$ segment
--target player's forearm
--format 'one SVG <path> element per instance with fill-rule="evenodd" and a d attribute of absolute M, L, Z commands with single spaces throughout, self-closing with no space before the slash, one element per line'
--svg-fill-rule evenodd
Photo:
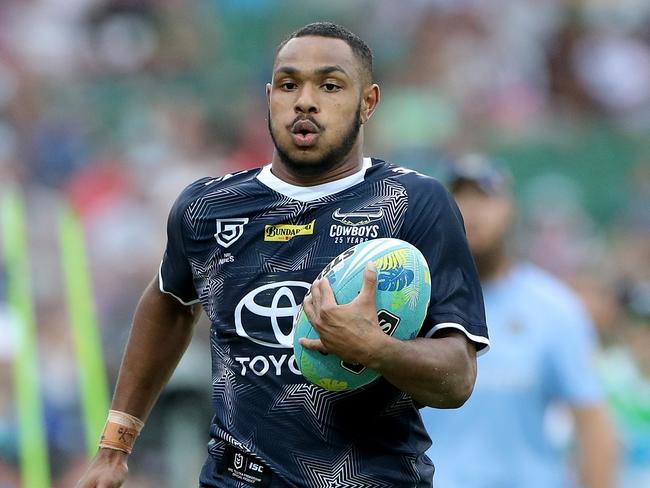
<path fill-rule="evenodd" d="M 599 405 L 594 407 L 577 409 L 576 416 L 578 443 L 578 461 L 582 480 L 584 488 L 612 488 L 615 484 L 617 457 L 617 445 L 614 431 L 605 409 Z"/>
<path fill-rule="evenodd" d="M 128 413 L 144 421 L 186 349 L 191 339 L 194 325 L 201 309 L 182 305 L 175 298 L 159 291 L 157 278 L 146 289 L 136 309 L 131 331 L 124 355 L 112 404 L 112 409 Z"/>
<path fill-rule="evenodd" d="M 476 356 L 474 348 L 460 333 L 453 332 L 435 339 L 420 338 L 407 341 L 400 341 L 388 336 L 386 341 L 366 366 L 375 369 L 394 385 L 411 396 L 414 400 L 422 404 L 436 408 L 458 408 L 470 397 L 476 378 Z"/>

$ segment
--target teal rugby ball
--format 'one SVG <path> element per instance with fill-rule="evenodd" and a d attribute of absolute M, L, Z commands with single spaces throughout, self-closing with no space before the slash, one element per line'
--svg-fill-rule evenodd
<path fill-rule="evenodd" d="M 376 265 L 378 275 L 376 301 L 379 325 L 384 332 L 400 340 L 414 339 L 420 330 L 426 314 L 430 298 L 431 282 L 427 261 L 419 250 L 407 242 L 392 238 L 380 238 L 361 243 L 346 250 L 327 265 L 319 275 L 317 279 L 328 278 L 338 304 L 347 304 L 357 296 L 362 286 L 364 269 L 370 260 Z M 379 378 L 379 373 L 362 365 L 347 363 L 334 355 L 305 349 L 298 343 L 301 337 L 317 340 L 318 334 L 313 328 L 301 307 L 294 321 L 294 351 L 297 365 L 305 378 L 312 383 L 332 391 L 353 390 L 368 384 Z"/>

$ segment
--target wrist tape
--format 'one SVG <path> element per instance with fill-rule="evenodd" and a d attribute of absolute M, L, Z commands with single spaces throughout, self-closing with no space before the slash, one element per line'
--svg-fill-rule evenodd
<path fill-rule="evenodd" d="M 106 424 L 100 440 L 99 447 L 113 449 L 122 451 L 128 454 L 132 452 L 133 446 L 144 424 L 140 419 L 126 413 L 114 410 L 110 410 Z"/>

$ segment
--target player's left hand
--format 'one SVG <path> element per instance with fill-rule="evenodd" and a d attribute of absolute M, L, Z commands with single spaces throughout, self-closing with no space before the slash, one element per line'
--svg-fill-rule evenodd
<path fill-rule="evenodd" d="M 333 353 L 346 362 L 365 364 L 371 361 L 376 351 L 380 350 L 381 341 L 387 338 L 380 328 L 378 323 L 375 297 L 377 282 L 377 272 L 373 263 L 369 263 L 364 272 L 364 280 L 360 293 L 352 302 L 339 306 L 327 278 L 315 281 L 312 286 L 311 292 L 305 299 L 303 303 L 303 309 L 309 321 L 318 333 L 320 338 L 315 340 L 304 338 L 299 339 L 300 344 L 306 349 L 315 350 L 325 353 Z"/>

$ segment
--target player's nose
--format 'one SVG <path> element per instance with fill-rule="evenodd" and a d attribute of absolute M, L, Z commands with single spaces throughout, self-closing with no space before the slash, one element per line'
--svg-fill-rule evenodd
<path fill-rule="evenodd" d="M 301 87 L 297 98 L 294 107 L 295 112 L 301 114 L 313 114 L 319 112 L 319 108 L 315 96 L 314 87 L 307 83 Z"/>

